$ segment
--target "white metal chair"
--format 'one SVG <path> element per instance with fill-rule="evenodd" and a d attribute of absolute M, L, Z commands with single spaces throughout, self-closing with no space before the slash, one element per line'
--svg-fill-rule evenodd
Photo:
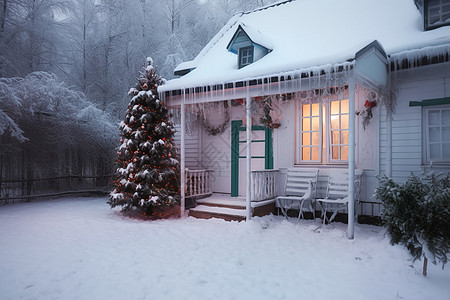
<path fill-rule="evenodd" d="M 326 197 L 322 199 L 315 199 L 320 204 L 322 215 L 324 225 L 327 220 L 329 224 L 333 221 L 339 211 L 347 208 L 348 202 L 348 192 L 349 188 L 348 183 L 349 179 L 348 170 L 343 171 L 329 176 L 328 182 L 327 186 Z M 362 174 L 362 170 L 358 169 L 355 172 L 355 202 L 359 202 L 359 194 L 360 182 Z M 333 212 L 330 218 L 327 217 L 327 212 Z M 355 208 L 355 213 L 357 210 Z"/>
<path fill-rule="evenodd" d="M 276 199 L 276 206 L 281 209 L 282 214 L 287 218 L 287 214 L 289 209 L 299 209 L 299 214 L 298 219 L 303 218 L 303 208 L 305 204 L 308 204 L 308 208 L 312 213 L 315 219 L 315 210 L 312 206 L 315 200 L 317 181 L 319 169 L 317 168 L 296 168 L 288 170 L 284 196 L 278 196 Z"/>

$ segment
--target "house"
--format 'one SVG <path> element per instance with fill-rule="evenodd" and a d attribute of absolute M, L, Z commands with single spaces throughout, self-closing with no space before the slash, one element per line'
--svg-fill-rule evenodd
<path fill-rule="evenodd" d="M 299 167 L 318 167 L 323 177 L 333 170 L 346 169 L 350 176 L 349 185 L 354 193 L 354 169 L 364 170 L 356 210 L 363 215 L 379 215 L 381 205 L 371 196 L 377 184 L 377 175 L 386 174 L 397 181 L 404 181 L 411 171 L 417 173 L 431 169 L 446 172 L 450 171 L 450 1 L 446 0 L 287 0 L 233 16 L 229 21 L 192 61 L 181 63 L 174 72 L 178 77 L 159 87 L 160 94 L 168 106 L 175 108 L 181 125 L 182 165 L 190 169 L 213 169 L 211 193 L 225 193 L 232 197 L 246 196 L 247 218 L 254 199 L 256 174 L 262 174 L 265 182 L 272 176 L 275 183 L 274 194 L 282 192 L 284 170 Z M 354 195 L 350 195 L 349 210 L 354 210 Z"/>

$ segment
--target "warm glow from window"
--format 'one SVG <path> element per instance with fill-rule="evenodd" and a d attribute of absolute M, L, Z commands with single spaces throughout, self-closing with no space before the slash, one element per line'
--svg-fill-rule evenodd
<path fill-rule="evenodd" d="M 326 104 L 313 103 L 315 104 L 302 104 L 300 108 L 301 118 L 301 130 L 299 138 L 299 143 L 301 148 L 300 153 L 300 160 L 306 162 L 321 162 L 326 158 L 322 156 L 322 149 L 327 154 L 327 162 L 340 161 L 348 161 L 349 129 L 349 99 L 335 100 Z"/>
<path fill-rule="evenodd" d="M 313 104 L 308 104 L 302 105 L 302 114 L 301 145 L 301 152 L 302 160 L 307 161 L 318 161 L 320 156 L 320 104 L 315 103 Z"/>
<path fill-rule="evenodd" d="M 330 105 L 330 135 L 331 157 L 332 160 L 348 160 L 348 146 L 349 124 L 349 103 L 348 98 L 344 100 L 340 100 L 332 101 Z"/>

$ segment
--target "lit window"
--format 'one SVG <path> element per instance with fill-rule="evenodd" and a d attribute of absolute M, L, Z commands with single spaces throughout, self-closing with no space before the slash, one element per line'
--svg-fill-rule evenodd
<path fill-rule="evenodd" d="M 425 125 L 426 129 L 425 134 L 425 141 L 426 163 L 435 162 L 450 162 L 450 108 L 433 108 L 435 107 L 425 109 Z"/>
<path fill-rule="evenodd" d="M 330 133 L 331 155 L 331 160 L 348 160 L 348 154 L 349 122 L 349 100 L 347 99 L 345 100 L 340 100 L 332 101 L 330 105 Z"/>
<path fill-rule="evenodd" d="M 241 48 L 239 51 L 239 68 L 241 68 L 250 64 L 253 62 L 253 47 L 244 47 L 246 48 Z"/>
<path fill-rule="evenodd" d="M 301 148 L 301 156 L 303 161 L 320 161 L 321 153 L 321 133 L 322 129 L 320 119 L 321 121 L 320 106 L 317 102 L 314 104 L 308 104 L 302 105 L 302 116 L 301 141 L 302 139 Z"/>
<path fill-rule="evenodd" d="M 327 105 L 318 103 L 310 104 L 300 104 L 300 111 L 299 131 L 297 160 L 301 163 L 309 162 L 316 163 L 320 163 L 324 162 L 331 163 L 348 162 L 349 132 L 349 99 L 337 100 L 332 101 Z M 323 155 L 324 150 L 327 155 Z"/>
<path fill-rule="evenodd" d="M 426 22 L 426 26 L 429 30 L 440 26 L 450 24 L 450 0 L 430 0 L 425 2 Z"/>

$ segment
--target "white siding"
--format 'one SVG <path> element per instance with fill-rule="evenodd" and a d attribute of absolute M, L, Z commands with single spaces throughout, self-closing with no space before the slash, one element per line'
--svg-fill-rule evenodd
<path fill-rule="evenodd" d="M 450 69 L 441 68 L 433 70 L 433 66 L 427 66 L 424 70 L 418 69 L 398 72 L 392 76 L 393 87 L 398 90 L 396 112 L 393 117 L 392 128 L 392 176 L 395 181 L 404 182 L 411 172 L 419 173 L 423 170 L 422 161 L 422 108 L 418 106 L 416 107 L 409 107 L 410 101 L 419 101 L 437 98 L 449 97 L 450 75 Z M 386 150 L 386 114 L 383 108 L 380 120 L 380 169 L 383 174 L 386 170 L 387 159 Z"/>
<path fill-rule="evenodd" d="M 201 158 L 200 151 L 201 137 L 199 131 L 199 127 L 197 123 L 191 124 L 189 132 L 186 133 L 185 138 L 185 142 L 186 168 L 193 169 L 197 169 L 201 168 Z M 175 127 L 174 141 L 178 150 L 179 155 L 180 154 L 181 136 L 181 128 L 180 124 L 176 124 Z"/>

